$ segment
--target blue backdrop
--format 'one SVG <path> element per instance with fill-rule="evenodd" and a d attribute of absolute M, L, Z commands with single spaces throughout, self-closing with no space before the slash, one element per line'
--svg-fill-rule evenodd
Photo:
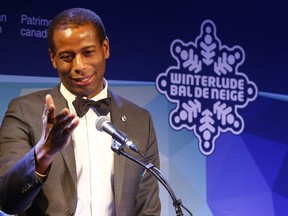
<path fill-rule="evenodd" d="M 168 179 L 176 193 L 196 216 L 249 215 L 253 216 L 288 215 L 288 169 L 287 110 L 288 92 L 286 75 L 288 66 L 287 56 L 288 42 L 288 3 L 284 1 L 259 0 L 241 1 L 208 0 L 198 1 L 191 0 L 167 1 L 82 1 L 71 0 L 27 1 L 17 0 L 8 2 L 0 1 L 0 120 L 2 120 L 9 101 L 14 97 L 36 90 L 53 86 L 58 82 L 57 73 L 52 67 L 49 59 L 45 35 L 48 23 L 57 13 L 66 8 L 79 6 L 90 8 L 100 15 L 106 27 L 111 47 L 111 56 L 108 62 L 106 77 L 117 92 L 147 109 L 152 113 L 158 138 L 161 160 L 161 169 Z M 161 200 L 163 204 L 163 215 L 175 215 L 168 194 L 161 188 Z M 239 96 L 233 99 L 233 92 Z M 225 87 L 225 81 L 231 85 Z M 234 80 L 238 84 L 233 87 Z"/>

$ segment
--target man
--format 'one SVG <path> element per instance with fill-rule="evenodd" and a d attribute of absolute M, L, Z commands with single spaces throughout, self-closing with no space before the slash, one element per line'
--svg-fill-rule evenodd
<path fill-rule="evenodd" d="M 112 139 L 110 135 L 96 130 L 95 123 L 98 115 L 107 115 L 115 126 L 129 137 L 138 147 L 145 156 L 147 161 L 159 167 L 159 158 L 156 137 L 151 117 L 147 111 L 111 92 L 104 77 L 106 61 L 110 54 L 109 42 L 101 19 L 92 11 L 80 8 L 73 8 L 62 12 L 54 18 L 48 30 L 48 39 L 49 53 L 53 66 L 58 72 L 61 83 L 53 89 L 37 92 L 14 99 L 10 103 L 1 126 L 0 135 L 0 201 L 1 209 L 8 214 L 29 215 L 82 215 L 86 216 L 93 215 L 160 215 L 159 189 L 157 180 L 149 173 L 143 175 L 143 168 L 124 157 L 117 156 L 111 151 L 110 146 Z M 76 105 L 82 103 L 82 98 L 96 101 L 106 98 L 111 99 L 95 107 L 91 106 L 87 113 L 81 114 Z M 124 149 L 138 159 L 144 161 L 140 154 Z M 106 113 L 99 113 L 99 106 L 103 108 Z"/>

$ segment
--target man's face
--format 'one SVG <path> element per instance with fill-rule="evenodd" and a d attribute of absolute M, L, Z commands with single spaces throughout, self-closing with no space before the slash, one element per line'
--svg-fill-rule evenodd
<path fill-rule="evenodd" d="M 95 31 L 91 25 L 78 26 L 78 27 L 55 30 L 53 38 L 55 46 L 55 55 L 49 50 L 52 63 L 54 68 L 57 69 L 60 79 L 63 84 L 69 91 L 75 95 L 83 97 L 84 96 L 91 98 L 98 94 L 103 88 L 103 81 L 106 65 L 106 61 L 109 57 L 109 42 L 107 38 L 100 45 L 100 38 L 94 33 Z"/>

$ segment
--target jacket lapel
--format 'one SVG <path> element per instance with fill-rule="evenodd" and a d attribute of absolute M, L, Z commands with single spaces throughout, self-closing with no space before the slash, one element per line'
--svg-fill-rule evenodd
<path fill-rule="evenodd" d="M 124 177 L 125 163 L 125 159 L 123 156 L 117 155 L 115 152 L 114 157 L 114 185 L 115 197 L 115 201 L 116 213 L 117 211 L 118 206 L 119 207 L 122 195 L 123 181 Z M 111 122 L 121 131 L 125 129 L 126 125 L 126 121 L 123 120 L 124 115 L 125 117 L 125 112 L 123 108 L 123 105 L 119 97 L 115 95 L 111 92 L 109 92 L 112 98 L 111 105 Z"/>
<path fill-rule="evenodd" d="M 70 143 L 61 153 L 67 166 L 72 178 L 74 185 L 75 190 L 78 191 L 76 190 L 77 184 L 76 164 L 75 162 L 74 149 L 72 141 L 72 138 L 70 142 Z M 62 94 L 60 92 L 60 85 L 59 85 L 52 89 L 51 94 L 53 98 L 56 108 L 56 113 L 59 113 L 63 108 L 67 108 L 68 106 L 66 101 Z"/>

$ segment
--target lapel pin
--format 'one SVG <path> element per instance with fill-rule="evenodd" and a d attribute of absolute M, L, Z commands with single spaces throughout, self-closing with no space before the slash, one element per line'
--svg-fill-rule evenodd
<path fill-rule="evenodd" d="M 121 118 L 122 121 L 125 122 L 127 121 L 127 119 L 126 115 L 123 115 Z"/>

